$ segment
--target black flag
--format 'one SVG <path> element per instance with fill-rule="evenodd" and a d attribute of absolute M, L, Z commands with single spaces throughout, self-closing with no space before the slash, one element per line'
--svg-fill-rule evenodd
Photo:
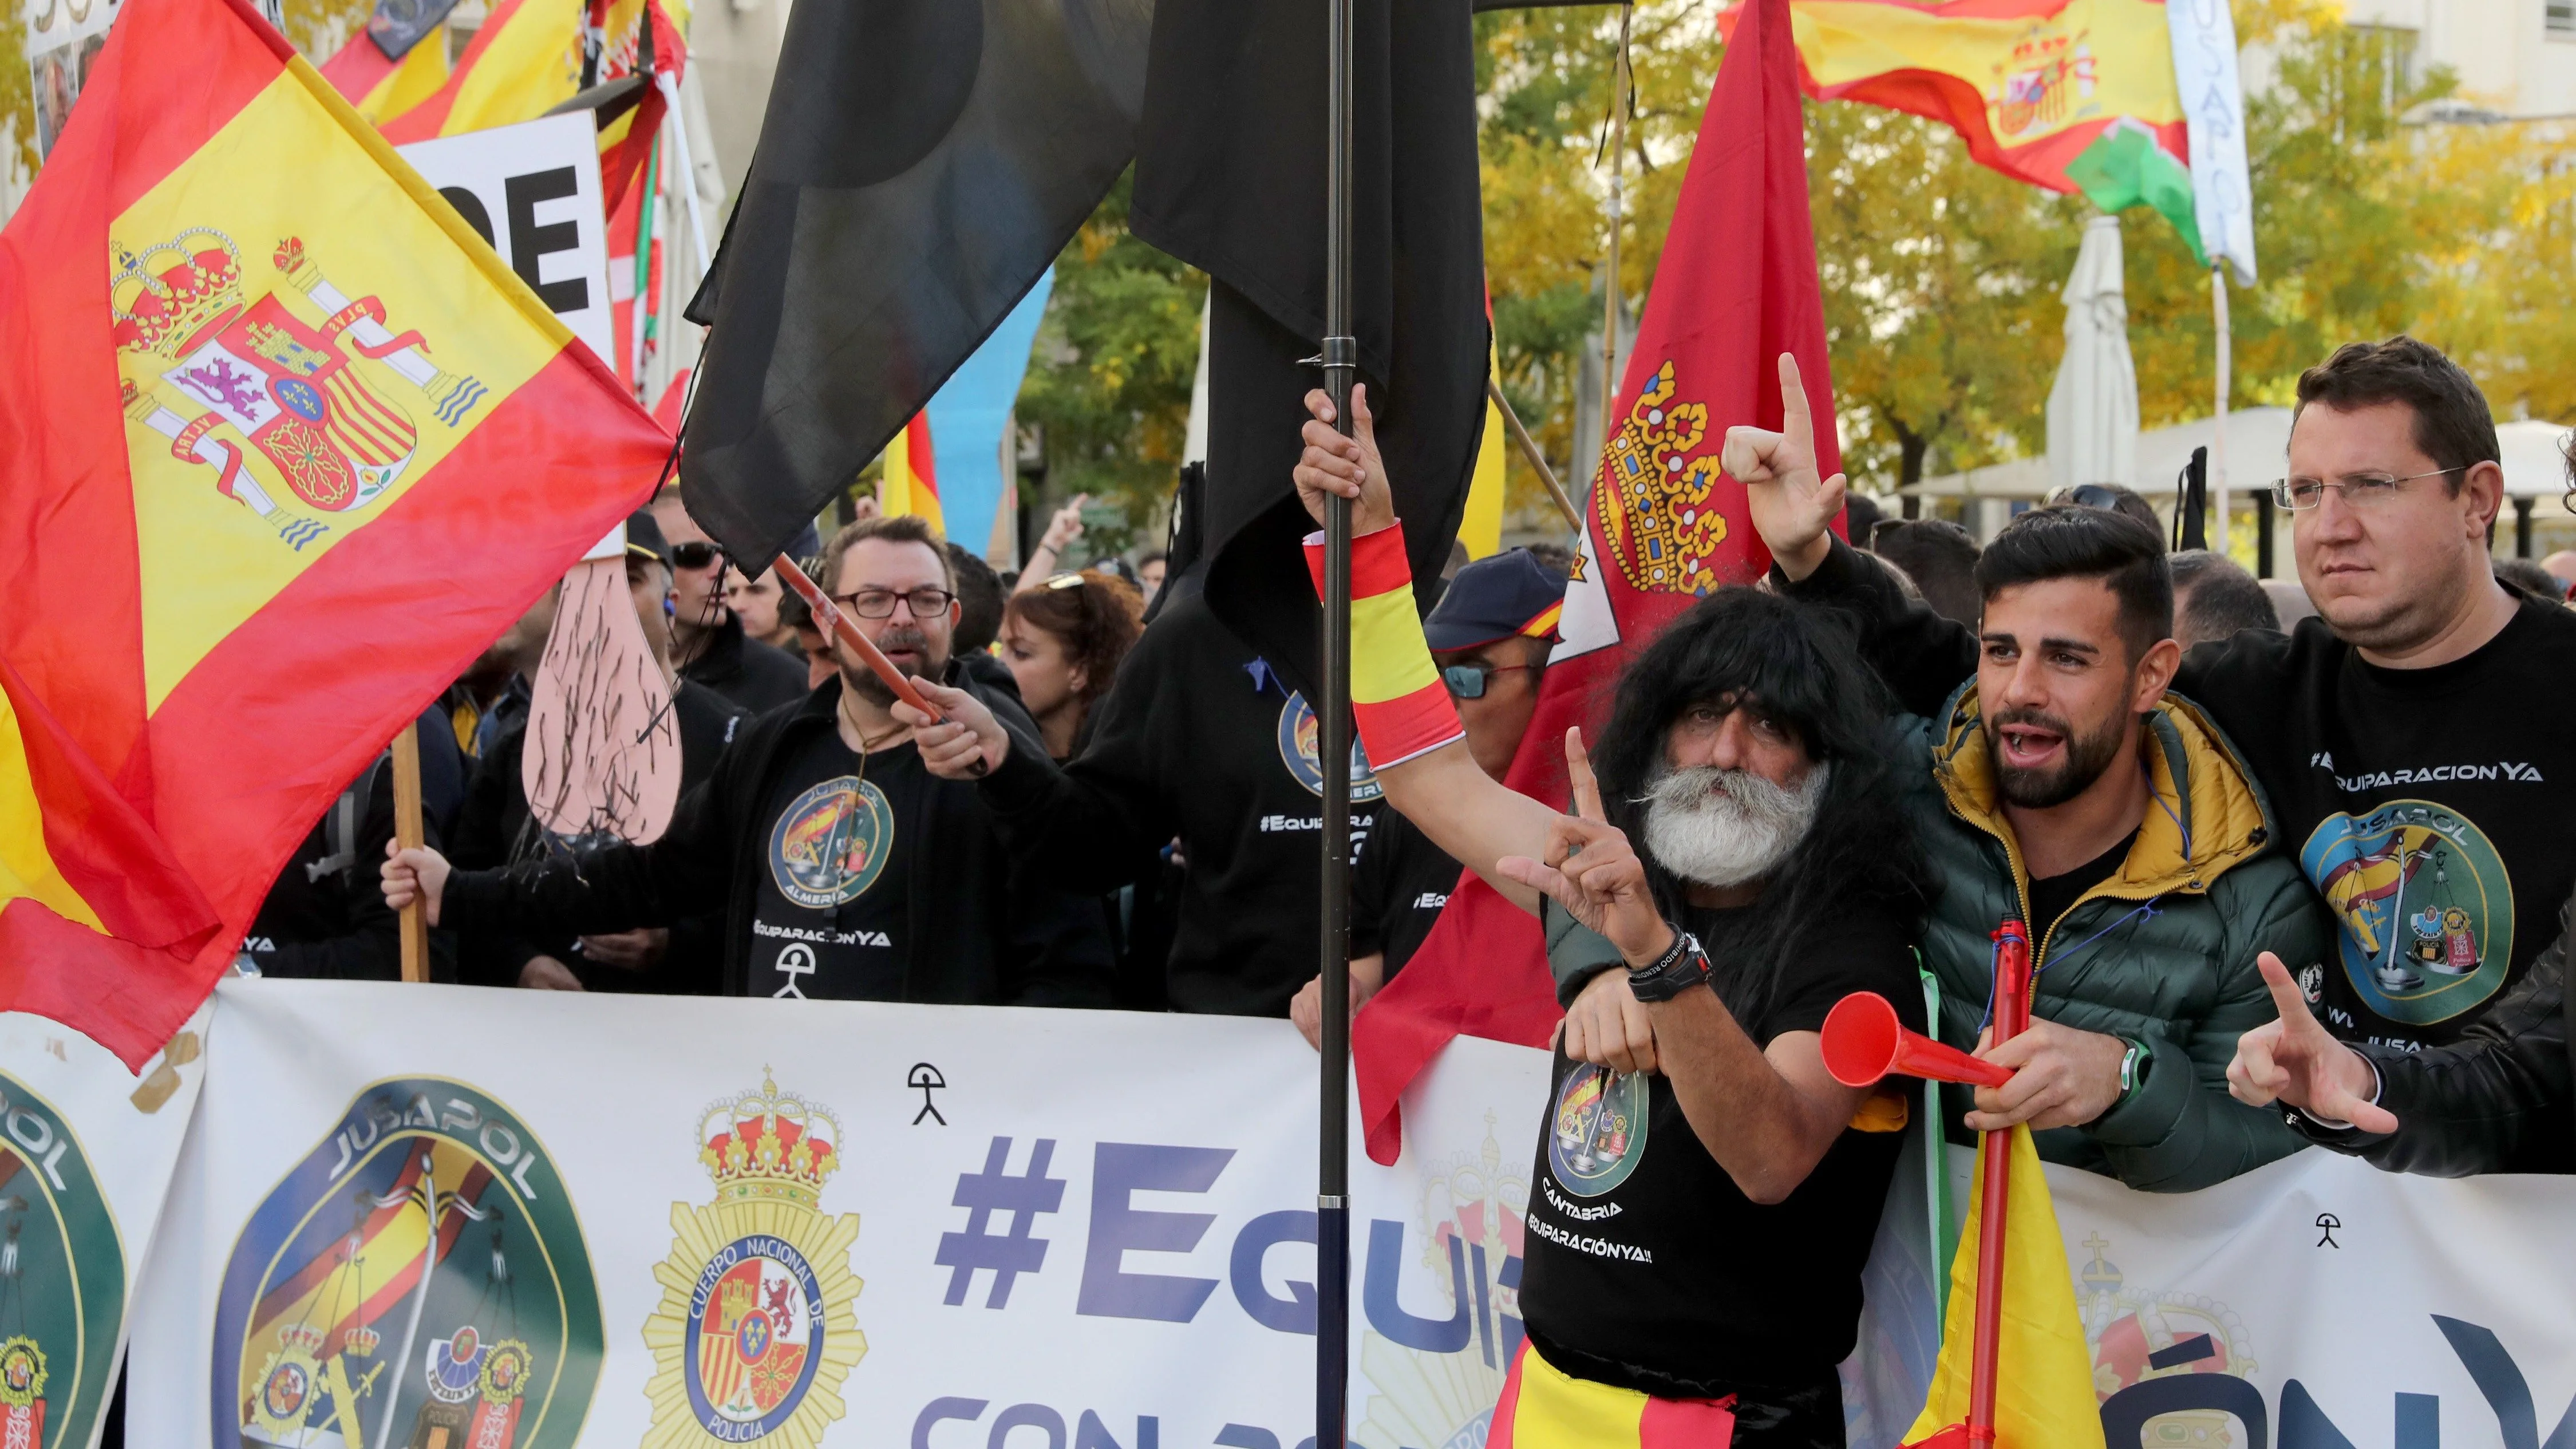
<path fill-rule="evenodd" d="M 689 513 L 749 569 L 769 561 L 898 432 L 1034 284 L 1130 159 L 1142 98 L 1153 0 L 840 0 L 794 8 L 749 175 L 693 316 L 712 325 L 685 428 L 684 497 Z"/>
<path fill-rule="evenodd" d="M 1313 696 L 1319 618 L 1298 541 L 1312 526 L 1292 494 L 1305 391 L 1322 383 L 1319 369 L 1302 365 L 1323 336 L 1326 270 L 1327 62 L 1324 7 L 1309 0 L 1159 0 L 1129 225 L 1140 238 L 1211 274 L 1208 460 L 1196 531 L 1214 555 L 1205 588 L 1212 609 L 1297 685 Z M 1481 434 L 1490 332 L 1484 301 L 1470 0 L 1356 0 L 1354 33 L 1353 334 L 1417 580 L 1436 579 L 1457 531 Z"/>

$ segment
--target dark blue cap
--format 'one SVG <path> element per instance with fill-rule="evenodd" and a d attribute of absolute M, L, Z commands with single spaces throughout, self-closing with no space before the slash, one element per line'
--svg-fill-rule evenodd
<path fill-rule="evenodd" d="M 625 523 L 626 552 L 630 556 L 636 556 L 665 564 L 669 564 L 669 546 L 649 508 L 631 513 Z"/>
<path fill-rule="evenodd" d="M 1447 589 L 1423 625 L 1428 647 L 1435 652 L 1461 650 L 1515 636 L 1554 638 L 1566 583 L 1527 550 L 1517 548 L 1465 565 L 1450 579 Z"/>

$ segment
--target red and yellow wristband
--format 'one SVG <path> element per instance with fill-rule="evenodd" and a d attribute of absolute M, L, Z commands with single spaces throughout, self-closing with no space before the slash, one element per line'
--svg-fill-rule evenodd
<path fill-rule="evenodd" d="M 1383 769 L 1403 763 L 1464 737 L 1456 710 L 1433 662 L 1417 616 L 1409 564 L 1400 522 L 1352 540 L 1352 697 L 1354 720 L 1372 768 Z M 1319 599 L 1324 589 L 1324 542 L 1320 531 L 1305 539 L 1306 560 Z"/>

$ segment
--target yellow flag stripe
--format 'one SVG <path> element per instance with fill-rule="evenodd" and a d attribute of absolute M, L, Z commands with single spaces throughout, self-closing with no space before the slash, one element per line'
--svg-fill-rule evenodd
<path fill-rule="evenodd" d="M 1415 610 L 1411 589 L 1352 600 L 1352 699 L 1356 706 L 1396 700 L 1427 687 L 1440 688 L 1439 676 L 1427 648 Z"/>
<path fill-rule="evenodd" d="M 65 880 L 53 860 L 43 836 L 43 812 L 36 795 L 18 719 L 5 694 L 0 694 L 0 906 L 15 898 L 31 898 L 61 916 L 95 930 L 105 930 L 95 912 Z"/>
<path fill-rule="evenodd" d="M 1649 1397 L 1643 1393 L 1576 1378 L 1557 1370 L 1532 1350 L 1520 1358 L 1520 1390 L 1511 1427 L 1512 1449 L 1640 1449 L 1642 1420 Z"/>

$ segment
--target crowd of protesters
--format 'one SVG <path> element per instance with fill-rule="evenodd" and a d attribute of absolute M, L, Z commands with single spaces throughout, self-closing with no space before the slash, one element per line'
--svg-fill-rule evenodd
<path fill-rule="evenodd" d="M 1953 1089 L 1938 1126 L 1953 1138 L 2028 1123 L 2043 1157 L 2165 1192 L 2219 1183 L 2314 1142 L 2412 1172 L 2576 1171 L 2562 909 L 2576 883 L 2576 840 L 2559 827 L 2569 733 L 2531 691 L 2576 669 L 2575 555 L 2517 567 L 2490 557 L 2504 486 L 2490 411 L 2471 378 L 2434 348 L 2402 338 L 2345 347 L 2305 374 L 2277 502 L 2289 512 L 2301 587 L 2285 592 L 2208 550 L 2175 551 L 2147 500 L 2107 484 L 2068 490 L 1979 543 L 1953 524 L 1887 518 L 1817 470 L 1795 369 L 1783 360 L 1784 429 L 1732 431 L 1724 460 L 1775 563 L 1766 580 L 1715 591 L 1638 652 L 1596 737 L 1564 741 L 1575 798 L 1531 801 L 1503 784 L 1539 701 L 1573 555 L 1540 545 L 1453 567 L 1397 662 L 1439 682 L 1446 735 L 1400 740 L 1363 709 L 1353 808 L 1352 1007 L 1401 971 L 1468 870 L 1542 918 L 1561 1004 L 1557 1089 L 1635 1090 L 1645 1132 L 1675 1141 L 1614 1189 L 1566 1181 L 1535 1197 L 1524 1303 L 1533 1350 L 1559 1373 L 1658 1395 L 1740 1393 L 1783 1437 L 1841 1422 L 1830 1369 L 1850 1347 L 1858 1273 L 1905 1111 L 1823 1072 L 1817 1030 L 1846 991 L 1879 990 L 1910 1024 L 2012 1070 L 2006 1086 Z M 395 854 L 382 765 L 335 803 L 282 878 L 244 954 L 271 975 L 393 976 L 395 907 L 425 906 L 443 978 L 496 986 L 1171 1010 L 1317 1019 L 1315 865 L 1322 774 L 1313 709 L 1183 581 L 1165 599 L 1162 554 L 1072 568 L 1088 499 L 1054 514 L 1023 572 L 1005 577 L 916 517 L 866 517 L 798 548 L 827 594 L 941 713 L 937 722 L 901 701 L 767 573 L 732 569 L 670 491 L 628 524 L 627 579 L 678 717 L 684 790 L 672 825 L 650 844 L 565 847 L 532 821 L 520 782 L 530 690 L 554 608 L 541 600 L 428 715 L 430 848 Z M 1399 535 L 1365 421 L 1345 439 L 1317 394 L 1296 486 L 1355 499 L 1362 544 Z M 2000 1044 L 1987 1028 L 1994 926 L 2024 920 L 2038 969 L 2030 1031 Z M 1634 1261 L 1547 1243 L 1633 1239 Z M 1723 1245 L 1757 1238 L 1783 1246 L 1754 1260 Z"/>

